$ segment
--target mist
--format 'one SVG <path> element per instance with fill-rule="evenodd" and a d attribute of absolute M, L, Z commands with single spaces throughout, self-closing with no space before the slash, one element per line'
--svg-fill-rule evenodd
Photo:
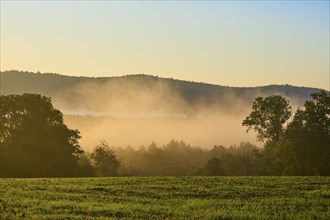
<path fill-rule="evenodd" d="M 100 140 L 104 140 L 112 146 L 131 146 L 135 148 L 148 145 L 153 141 L 160 145 L 164 145 L 170 140 L 183 140 L 193 146 L 198 146 L 204 148 L 210 148 L 216 145 L 236 145 L 243 141 L 256 144 L 256 136 L 253 132 L 247 133 L 245 129 L 241 124 L 244 118 L 250 113 L 253 99 L 263 94 L 259 91 L 239 93 L 231 92 L 229 88 L 224 92 L 216 93 L 206 96 L 190 96 L 182 92 L 179 87 L 167 80 L 149 77 L 141 79 L 133 76 L 132 78 L 124 80 L 120 78 L 106 81 L 92 81 L 82 82 L 60 92 L 53 98 L 54 106 L 60 109 L 64 114 L 65 123 L 72 129 L 78 129 L 82 136 L 80 143 L 85 150 L 91 150 Z"/>
<path fill-rule="evenodd" d="M 84 149 L 89 149 L 97 144 L 100 140 L 104 140 L 108 143 L 115 146 L 131 146 L 135 148 L 142 145 L 147 146 L 153 141 L 162 146 L 170 140 L 182 140 L 194 146 L 199 146 L 205 148 L 209 148 L 216 144 L 223 144 L 227 146 L 240 143 L 242 141 L 248 141 L 254 144 L 255 138 L 252 133 L 245 134 L 245 128 L 242 127 L 240 118 L 228 117 L 216 117 L 180 118 L 174 118 L 170 117 L 162 118 L 126 118 L 79 116 L 65 116 L 65 123 L 72 128 L 77 128 L 81 131 L 82 137 L 81 143 Z"/>

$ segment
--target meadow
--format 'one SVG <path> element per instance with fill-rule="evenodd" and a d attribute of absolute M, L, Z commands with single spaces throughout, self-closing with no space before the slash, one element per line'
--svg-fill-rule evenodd
<path fill-rule="evenodd" d="M 108 178 L 52 178 L 0 179 L 0 207 L 1 219 L 133 219 L 330 219 L 330 177 L 112 177 Z"/>

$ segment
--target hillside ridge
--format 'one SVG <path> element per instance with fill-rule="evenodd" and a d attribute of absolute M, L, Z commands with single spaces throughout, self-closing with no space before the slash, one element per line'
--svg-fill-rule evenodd
<path fill-rule="evenodd" d="M 0 73 L 1 77 L 2 77 L 7 74 L 14 74 L 18 76 L 22 77 L 23 75 L 33 77 L 40 77 L 61 78 L 83 80 L 107 80 L 112 79 L 135 78 L 149 78 L 165 80 L 169 80 L 187 83 L 197 84 L 201 84 L 211 86 L 223 87 L 228 88 L 247 89 L 251 89 L 267 87 L 287 87 L 287 86 L 291 87 L 309 89 L 318 89 L 319 91 L 319 88 L 305 86 L 301 86 L 286 84 L 273 84 L 254 86 L 234 86 L 215 84 L 210 83 L 206 82 L 200 82 L 192 81 L 184 79 L 176 79 L 172 77 L 159 77 L 158 75 L 144 74 L 145 73 L 130 74 L 119 76 L 96 76 L 98 77 L 90 76 L 72 76 L 58 73 L 46 72 L 45 73 L 37 72 L 38 73 L 27 71 L 10 70 L 8 71 L 0 71 Z"/>
<path fill-rule="evenodd" d="M 124 80 L 153 81 L 162 81 L 175 84 L 178 87 L 188 87 L 191 89 L 195 86 L 194 90 L 212 90 L 217 89 L 234 90 L 238 91 L 243 90 L 261 90 L 261 92 L 272 92 L 280 91 L 286 94 L 297 93 L 292 90 L 299 90 L 305 98 L 311 93 L 322 89 L 300 86 L 295 86 L 286 84 L 282 85 L 273 84 L 269 85 L 250 87 L 239 87 L 218 85 L 209 83 L 190 81 L 186 80 L 160 77 L 152 75 L 140 74 L 133 74 L 120 76 L 102 77 L 74 76 L 63 75 L 58 73 L 37 73 L 31 72 L 10 70 L 12 71 L 0 71 L 1 90 L 1 94 L 11 94 L 28 92 L 35 93 L 39 93 L 50 96 L 54 95 L 54 90 L 58 90 L 72 86 L 75 84 L 89 81 L 92 82 L 108 82 L 112 80 Z"/>

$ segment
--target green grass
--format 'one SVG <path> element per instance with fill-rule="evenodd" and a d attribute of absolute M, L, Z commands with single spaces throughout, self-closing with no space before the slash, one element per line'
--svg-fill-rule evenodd
<path fill-rule="evenodd" d="M 128 219 L 330 219 L 330 177 L 118 177 L 116 178 L 67 178 L 51 179 L 47 178 L 29 179 L 0 179 L 0 205 L 1 219 L 117 219 L 121 218 Z"/>

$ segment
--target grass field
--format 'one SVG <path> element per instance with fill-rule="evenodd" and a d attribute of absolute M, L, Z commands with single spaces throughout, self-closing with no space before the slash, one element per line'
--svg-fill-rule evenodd
<path fill-rule="evenodd" d="M 99 178 L 19 179 L 0 179 L 0 193 L 1 197 L 0 204 L 1 219 L 116 219 L 120 218 L 127 219 L 330 219 L 330 177 L 117 177 L 115 178 Z"/>

